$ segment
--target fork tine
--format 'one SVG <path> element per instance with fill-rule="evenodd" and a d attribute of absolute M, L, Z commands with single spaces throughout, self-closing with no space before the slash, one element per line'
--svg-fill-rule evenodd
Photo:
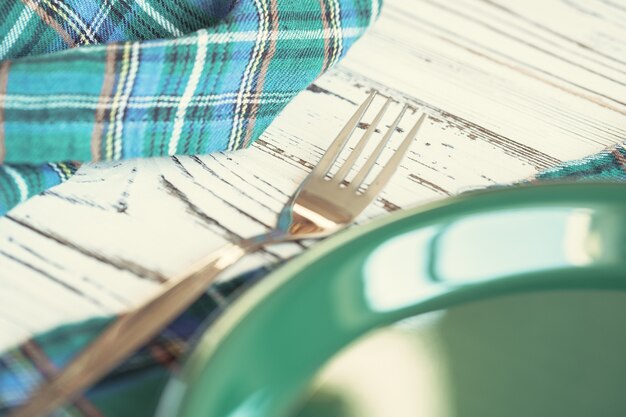
<path fill-rule="evenodd" d="M 336 138 L 327 150 L 311 173 L 311 175 L 318 175 L 322 177 L 326 175 L 353 132 L 359 122 L 377 94 L 377 90 L 372 90 L 369 96 L 361 105 L 340 132 Z"/>
<path fill-rule="evenodd" d="M 370 125 L 365 133 L 353 150 L 347 159 L 333 178 L 338 182 L 342 182 L 346 177 L 352 167 L 362 152 L 371 136 L 372 135 L 393 99 L 389 97 Z"/>
<path fill-rule="evenodd" d="M 428 116 L 424 112 L 416 123 L 382 170 L 365 192 L 371 195 L 375 196 L 379 194 L 382 189 L 388 182 L 399 166 L 403 158 L 407 152 L 412 142 L 421 126 Z"/>
<path fill-rule="evenodd" d="M 377 159 L 378 159 L 384 148 L 389 141 L 391 137 L 409 106 L 405 103 L 401 111 L 387 131 L 382 139 L 359 172 L 355 176 L 350 185 L 355 191 L 362 186 L 365 179 L 373 167 Z"/>

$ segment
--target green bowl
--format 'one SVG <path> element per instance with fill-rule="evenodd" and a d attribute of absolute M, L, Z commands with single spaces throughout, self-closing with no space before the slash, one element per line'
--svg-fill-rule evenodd
<path fill-rule="evenodd" d="M 620 326 L 626 307 L 626 187 L 615 184 L 565 184 L 518 187 L 467 194 L 413 210 L 399 212 L 328 239 L 277 270 L 238 299 L 201 339 L 179 375 L 168 383 L 157 414 L 164 417 L 270 416 L 307 415 L 307 399 L 326 364 L 366 334 L 410 318 L 443 313 L 447 320 L 435 320 L 427 332 L 413 332 L 417 339 L 441 334 L 444 324 L 448 337 L 438 337 L 430 352 L 453 352 L 436 358 L 448 377 L 444 388 L 438 388 L 436 394 L 447 407 L 428 416 L 473 416 L 500 415 L 508 407 L 507 415 L 588 415 L 626 415 L 626 400 L 621 399 L 626 388 L 626 354 L 620 353 L 626 341 L 626 326 Z M 569 300 L 544 300 L 542 309 L 533 309 L 535 301 L 517 296 L 542 297 L 549 292 Z M 460 334 L 464 328 L 474 328 L 476 337 Z M 331 406 L 317 415 L 331 415 Z M 488 318 L 500 319 L 487 326 Z M 603 334 L 591 330 L 606 327 Z M 523 312 L 527 301 L 529 314 Z M 516 336 L 527 344 L 515 342 Z"/>

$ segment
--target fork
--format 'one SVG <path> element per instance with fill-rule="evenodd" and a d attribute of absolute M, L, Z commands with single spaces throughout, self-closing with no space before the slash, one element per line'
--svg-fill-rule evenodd
<path fill-rule="evenodd" d="M 185 272 L 170 280 L 162 291 L 142 305 L 121 316 L 54 378 L 38 388 L 24 405 L 13 412 L 9 417 L 41 417 L 74 398 L 148 341 L 201 295 L 220 273 L 246 255 L 266 245 L 290 241 L 325 237 L 349 225 L 376 197 L 394 174 L 426 117 L 423 113 L 395 152 L 369 186 L 365 187 L 365 180 L 387 144 L 409 106 L 405 105 L 365 163 L 349 183 L 346 179 L 393 99 L 389 97 L 357 144 L 335 174 L 331 176 L 330 171 L 360 121 L 378 93 L 374 89 L 340 132 L 318 163 L 295 192 L 279 214 L 276 228 L 264 234 L 227 245 L 210 254 Z"/>

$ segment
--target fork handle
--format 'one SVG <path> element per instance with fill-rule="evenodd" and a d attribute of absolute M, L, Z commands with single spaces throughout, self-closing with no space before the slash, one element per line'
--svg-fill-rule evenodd
<path fill-rule="evenodd" d="M 37 388 L 28 401 L 8 416 L 10 417 L 42 417 L 75 398 L 80 393 L 97 381 L 153 337 L 165 326 L 181 313 L 201 295 L 221 272 L 238 261 L 246 254 L 257 250 L 264 245 L 289 240 L 286 235 L 278 231 L 274 231 L 232 244 L 228 244 L 210 254 L 187 271 L 169 280 L 164 289 L 140 306 L 122 315 L 80 353 L 57 375 L 53 379 Z"/>

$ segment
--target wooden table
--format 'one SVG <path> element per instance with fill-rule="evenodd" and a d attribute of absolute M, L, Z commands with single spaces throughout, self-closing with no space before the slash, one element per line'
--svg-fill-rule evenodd
<path fill-rule="evenodd" d="M 425 110 L 431 117 L 393 180 L 376 203 L 367 210 L 360 221 L 394 210 L 449 196 L 466 189 L 515 182 L 545 168 L 593 153 L 626 138 L 626 2 L 618 0 L 482 0 L 386 0 L 381 18 L 341 64 L 299 95 L 251 148 L 245 151 L 204 156 L 92 164 L 83 166 L 71 180 L 27 202 L 0 219 L 0 349 L 5 349 L 34 334 L 68 322 L 121 312 L 142 301 L 173 274 L 228 241 L 262 232 L 273 226 L 277 212 L 372 87 Z M 229 273 L 295 255 L 306 246 L 289 244 L 271 248 L 251 258 Z M 404 131 L 413 118 L 407 117 L 401 126 Z"/>

